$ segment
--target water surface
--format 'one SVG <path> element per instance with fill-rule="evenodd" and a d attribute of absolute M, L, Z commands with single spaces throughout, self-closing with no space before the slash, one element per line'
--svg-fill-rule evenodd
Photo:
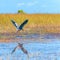
<path fill-rule="evenodd" d="M 30 42 L 25 43 L 23 44 L 24 48 L 28 51 L 29 55 L 29 60 L 50 60 L 48 59 L 53 60 L 60 60 L 60 39 L 58 39 L 58 38 L 51 35 L 45 35 L 43 36 L 39 35 L 35 34 L 37 35 L 34 34 L 32 35 L 18 36 L 15 37 L 19 39 L 20 39 L 24 39 L 24 38 L 28 40 L 29 42 L 30 40 Z M 11 55 L 12 50 L 19 44 L 17 42 L 11 43 L 13 42 L 9 43 L 0 43 L 0 60 L 9 60 L 7 59 L 12 60 L 27 60 L 28 59 L 27 55 L 24 54 L 20 49 L 16 49 L 16 51 Z M 43 40 L 47 42 L 39 42 L 39 39 L 43 39 L 45 39 Z M 32 37 L 34 40 L 35 41 L 31 42 L 31 39 Z M 19 43 L 23 43 L 23 41 L 23 40 L 22 41 L 22 42 Z M 37 38 L 38 41 L 36 41 Z M 48 41 L 49 39 L 49 43 Z M 41 37 L 42 38 L 40 38 L 40 37 Z M 48 37 L 48 38 L 47 39 L 47 37 Z M 50 40 L 51 40 L 51 41 L 50 42 Z"/>

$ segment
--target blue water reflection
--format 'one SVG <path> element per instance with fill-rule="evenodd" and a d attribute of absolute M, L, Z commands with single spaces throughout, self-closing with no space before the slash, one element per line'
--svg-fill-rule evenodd
<path fill-rule="evenodd" d="M 55 59 L 60 60 L 60 39 L 53 38 L 55 39 L 49 38 L 51 41 L 52 42 L 46 42 L 48 43 L 44 42 L 39 42 L 25 43 L 23 44 L 24 48 L 28 51 L 30 55 L 30 60 L 34 60 L 32 59 L 36 60 L 37 57 L 37 60 L 49 60 L 50 57 L 50 60 L 54 60 Z M 2 57 L 3 60 L 7 60 L 8 56 L 10 60 L 13 60 L 15 57 L 15 60 L 25 60 L 27 59 L 27 57 L 20 49 L 16 49 L 16 51 L 11 55 L 12 50 L 18 45 L 16 41 L 15 43 L 0 43 L 0 59 Z M 33 38 L 37 38 L 38 39 L 37 37 L 41 36 L 39 35 L 35 35 L 33 36 L 32 34 Z M 32 58 L 34 57 L 31 58 L 31 56 L 35 55 L 34 56 L 36 57 Z M 31 37 L 25 36 L 26 37 L 30 38 Z M 18 39 L 19 37 L 20 36 L 17 37 Z M 38 53 L 38 57 L 37 55 Z M 23 38 L 24 37 L 22 37 L 22 38 Z M 46 41 L 46 38 L 45 39 Z M 48 38 L 47 39 L 48 41 Z M 14 57 L 14 58 L 13 59 L 13 57 Z M 23 59 L 23 57 L 24 57 L 24 58 Z M 49 58 L 48 59 L 48 57 L 49 57 Z M 20 59 L 18 59 L 18 58 L 19 58 Z M 20 38 L 21 38 L 21 37 L 20 37 Z"/>

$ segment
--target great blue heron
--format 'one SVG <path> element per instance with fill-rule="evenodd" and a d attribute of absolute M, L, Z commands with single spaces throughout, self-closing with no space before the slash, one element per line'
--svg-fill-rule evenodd
<path fill-rule="evenodd" d="M 27 55 L 28 57 L 28 52 L 23 46 L 23 44 L 18 43 L 18 46 L 15 47 L 11 53 L 12 55 L 18 47 L 23 51 L 23 53 Z"/>
<path fill-rule="evenodd" d="M 24 25 L 27 24 L 28 20 L 27 18 L 19 27 L 18 24 L 13 20 L 11 20 L 11 21 L 16 28 L 17 28 L 17 32 L 21 30 L 23 30 Z"/>

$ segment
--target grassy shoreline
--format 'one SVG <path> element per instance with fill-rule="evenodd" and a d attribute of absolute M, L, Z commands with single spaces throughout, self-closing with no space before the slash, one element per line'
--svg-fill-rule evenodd
<path fill-rule="evenodd" d="M 12 32 L 16 32 L 16 30 L 14 26 L 12 24 L 10 20 L 13 19 L 20 25 L 25 19 L 29 19 L 29 20 L 28 24 L 24 27 L 24 30 L 29 32 L 29 31 L 33 33 L 33 32 L 37 32 L 38 30 L 38 33 L 60 33 L 60 14 L 0 14 L 0 33 L 7 33 L 8 31 L 8 33 Z"/>

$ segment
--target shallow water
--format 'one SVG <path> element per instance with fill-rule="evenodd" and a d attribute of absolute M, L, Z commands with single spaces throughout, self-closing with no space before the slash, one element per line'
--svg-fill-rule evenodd
<path fill-rule="evenodd" d="M 42 37 L 42 38 L 46 40 L 47 39 L 48 40 L 52 40 L 49 42 L 35 42 L 37 41 L 30 43 L 32 42 L 28 43 L 25 43 L 23 44 L 24 48 L 28 51 L 29 55 L 29 60 L 60 60 L 60 39 L 56 39 L 58 38 L 51 36 L 53 35 L 45 35 L 43 36 Z M 17 49 L 16 50 L 16 51 L 11 55 L 12 50 L 18 45 L 15 41 L 15 43 L 0 43 L 0 60 L 28 60 L 27 54 L 26 56 L 19 48 Z M 39 39 L 39 37 L 41 37 L 40 35 L 27 35 L 25 36 L 16 36 L 16 38 L 19 38 L 24 39 L 22 38 L 28 39 L 32 38 L 40 40 Z M 50 38 L 47 38 L 48 37 Z M 52 38 L 51 39 L 51 37 L 52 37 Z M 21 43 L 21 42 L 20 41 L 20 43 Z"/>

